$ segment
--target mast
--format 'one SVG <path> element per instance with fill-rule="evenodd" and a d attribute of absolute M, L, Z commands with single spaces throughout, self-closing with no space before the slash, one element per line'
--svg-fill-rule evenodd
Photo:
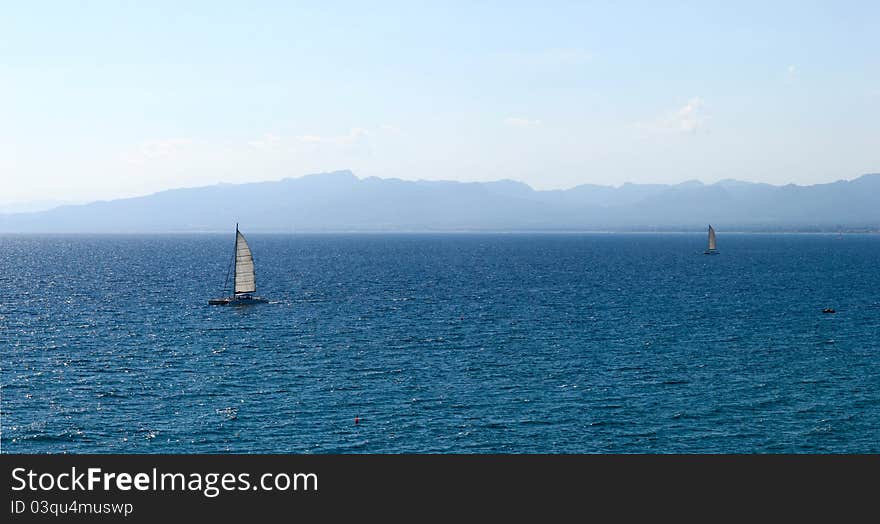
<path fill-rule="evenodd" d="M 238 227 L 238 223 L 236 223 L 235 243 L 233 253 L 233 280 L 232 278 L 233 286 L 233 295 L 235 295 L 235 289 L 238 265 L 237 261 L 238 243 L 239 231 Z"/>

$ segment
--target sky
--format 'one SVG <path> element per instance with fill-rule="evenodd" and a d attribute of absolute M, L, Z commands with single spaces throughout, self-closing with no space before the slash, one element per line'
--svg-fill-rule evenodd
<path fill-rule="evenodd" d="M 154 1 L 146 2 L 3 2 L 0 24 L 0 204 L 42 200 L 85 201 L 140 195 L 171 188 L 270 180 L 349 168 L 359 177 L 475 181 L 515 179 L 539 189 L 568 188 L 581 184 L 674 183 L 695 179 L 708 183 L 728 178 L 776 184 L 812 184 L 852 178 L 880 170 L 880 2 L 509 2 L 424 2 Z"/>

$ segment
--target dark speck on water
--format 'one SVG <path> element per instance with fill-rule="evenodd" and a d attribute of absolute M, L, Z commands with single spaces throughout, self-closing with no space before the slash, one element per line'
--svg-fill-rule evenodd
<path fill-rule="evenodd" d="M 720 256 L 704 257 L 705 234 L 625 234 L 248 235 L 256 262 L 258 293 L 271 303 L 237 308 L 207 306 L 206 300 L 219 294 L 230 259 L 228 235 L 124 236 L 0 236 L 0 347 L 2 351 L 2 451 L 9 453 L 75 452 L 80 453 L 475 453 L 504 452 L 617 453 L 722 452 L 745 453 L 880 453 L 880 236 L 719 234 Z"/>

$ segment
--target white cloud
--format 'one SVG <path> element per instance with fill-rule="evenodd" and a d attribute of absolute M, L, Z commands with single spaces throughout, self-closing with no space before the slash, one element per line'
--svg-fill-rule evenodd
<path fill-rule="evenodd" d="M 144 163 L 151 160 L 171 158 L 177 156 L 185 149 L 193 145 L 193 140 L 188 138 L 171 138 L 169 139 L 157 139 L 144 141 L 137 145 L 134 150 L 123 153 L 122 157 L 125 162 L 136 164 Z"/>
<path fill-rule="evenodd" d="M 370 134 L 366 129 L 358 128 L 352 128 L 347 135 L 302 135 L 295 137 L 295 141 L 306 144 L 321 144 L 342 146 L 355 144 L 367 138 Z"/>
<path fill-rule="evenodd" d="M 398 127 L 392 125 L 384 124 L 379 127 L 379 131 L 384 132 L 395 135 L 399 135 L 404 132 Z"/>
<path fill-rule="evenodd" d="M 258 149 L 271 150 L 276 149 L 282 144 L 282 138 L 278 135 L 270 133 L 266 133 L 261 138 L 247 142 L 250 145 Z"/>
<path fill-rule="evenodd" d="M 793 65 L 789 65 L 786 70 L 789 77 L 795 77 L 797 73 L 797 67 Z"/>
<path fill-rule="evenodd" d="M 372 135 L 368 130 L 361 128 L 352 128 L 347 134 L 337 135 L 326 135 L 308 134 L 292 136 L 284 136 L 274 133 L 265 133 L 261 137 L 248 141 L 247 145 L 255 149 L 266 151 L 310 149 L 329 147 L 345 147 L 357 145 L 366 141 Z"/>
<path fill-rule="evenodd" d="M 347 133 L 336 135 L 312 134 L 290 135 L 281 135 L 274 133 L 265 133 L 261 137 L 248 141 L 247 145 L 253 148 L 266 151 L 283 150 L 311 151 L 319 149 L 351 149 L 356 147 L 367 146 L 372 140 L 386 137 L 399 136 L 403 134 L 402 130 L 396 126 L 384 124 L 371 130 L 363 128 L 351 128 Z"/>
<path fill-rule="evenodd" d="M 699 130 L 705 127 L 707 118 L 703 109 L 704 103 L 702 99 L 698 97 L 693 97 L 685 105 L 669 112 L 653 120 L 642 122 L 635 124 L 639 128 L 654 132 L 665 133 L 694 134 Z"/>
<path fill-rule="evenodd" d="M 531 119 L 520 117 L 509 117 L 504 120 L 504 124 L 511 126 L 524 128 L 529 127 L 536 127 L 542 125 L 540 120 Z"/>
<path fill-rule="evenodd" d="M 702 113 L 703 101 L 698 97 L 692 99 L 684 106 L 677 111 L 672 122 L 675 127 L 684 132 L 692 133 L 702 126 L 705 119 Z"/>

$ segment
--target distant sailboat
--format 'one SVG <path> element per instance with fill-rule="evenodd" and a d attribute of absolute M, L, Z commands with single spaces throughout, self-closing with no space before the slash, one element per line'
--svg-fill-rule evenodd
<path fill-rule="evenodd" d="M 238 224 L 236 224 L 236 235 L 234 253 L 233 296 L 208 300 L 208 305 L 245 305 L 269 302 L 267 300 L 253 295 L 256 290 L 254 260 L 250 249 L 244 236 L 238 229 Z"/>
<path fill-rule="evenodd" d="M 716 247 L 716 236 L 715 231 L 711 225 L 709 225 L 708 232 L 708 247 L 704 254 L 710 255 L 714 255 L 718 254 Z"/>

